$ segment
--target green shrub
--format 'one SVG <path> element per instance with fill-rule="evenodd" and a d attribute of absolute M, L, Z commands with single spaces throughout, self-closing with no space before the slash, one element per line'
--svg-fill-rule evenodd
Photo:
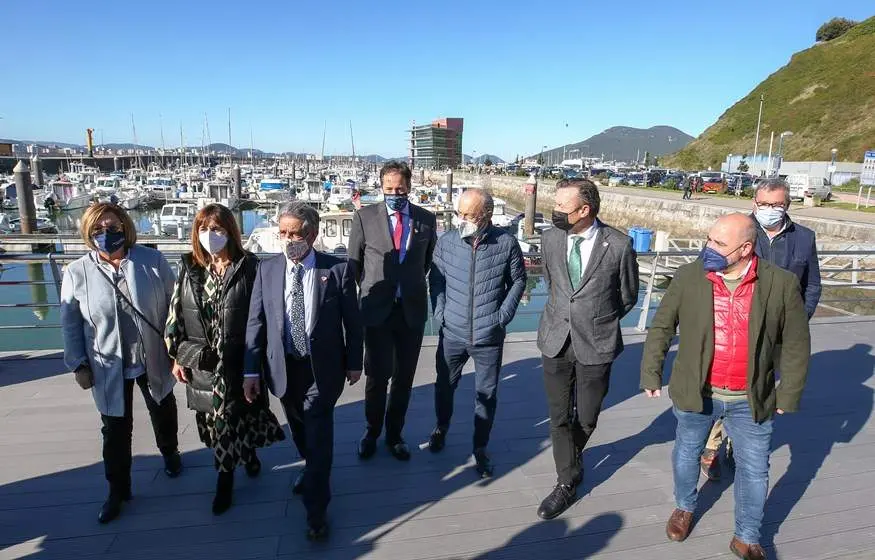
<path fill-rule="evenodd" d="M 843 18 L 834 18 L 825 23 L 817 30 L 816 37 L 816 41 L 821 42 L 826 42 L 837 38 L 843 35 L 857 24 L 858 22 Z"/>

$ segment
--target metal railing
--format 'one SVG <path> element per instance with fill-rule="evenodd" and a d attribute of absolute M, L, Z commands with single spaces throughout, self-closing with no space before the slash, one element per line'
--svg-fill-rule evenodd
<path fill-rule="evenodd" d="M 861 315 L 847 308 L 862 303 L 869 304 L 862 314 L 875 320 L 875 250 L 861 250 L 823 251 L 819 253 L 824 294 L 818 306 L 827 312 L 839 315 Z M 40 301 L 0 302 L 0 311 L 27 308 L 59 308 L 63 266 L 82 256 L 82 254 L 58 253 L 39 254 L 35 253 L 9 254 L 0 253 L 0 287 L 11 286 L 53 286 L 57 302 Z M 669 250 L 638 253 L 639 273 L 642 288 L 639 303 L 635 308 L 640 313 L 634 327 L 641 332 L 646 331 L 653 310 L 657 307 L 654 302 L 666 289 L 677 268 L 698 258 L 700 250 Z M 50 272 L 50 279 L 45 278 L 41 271 L 38 275 L 43 278 L 24 280 L 3 280 L 3 273 L 10 265 L 26 265 L 47 266 Z M 0 330 L 33 329 L 60 329 L 60 324 L 43 322 L 32 324 L 5 324 L 0 312 Z M 543 268 L 539 253 L 527 253 L 523 256 L 530 262 L 528 269 L 536 274 Z M 549 296 L 548 291 L 533 289 L 525 294 L 528 298 Z M 516 315 L 541 315 L 542 308 L 532 309 L 519 309 Z M 165 255 L 174 267 L 182 252 L 164 252 Z M 834 288 L 853 288 L 853 293 L 832 293 Z M 263 253 L 260 257 L 271 256 Z"/>

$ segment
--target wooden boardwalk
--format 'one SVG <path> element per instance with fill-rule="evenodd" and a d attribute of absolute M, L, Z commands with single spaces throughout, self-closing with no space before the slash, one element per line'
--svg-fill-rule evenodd
<path fill-rule="evenodd" d="M 362 384 L 347 389 L 338 405 L 330 541 L 313 545 L 304 538 L 304 507 L 289 488 L 301 465 L 289 440 L 262 453 L 264 473 L 253 481 L 238 473 L 234 507 L 218 519 L 209 512 L 215 479 L 210 453 L 199 444 L 191 412 L 180 407 L 181 444 L 186 470 L 178 480 L 164 477 L 142 399 L 135 396 L 133 499 L 117 521 L 102 527 L 95 518 L 106 491 L 100 460 L 99 418 L 89 394 L 78 389 L 56 354 L 24 353 L 0 359 L 0 558 L 117 559 L 384 559 L 673 559 L 734 558 L 727 550 L 733 527 L 731 475 L 720 484 L 703 483 L 697 526 L 685 544 L 667 542 L 663 525 L 673 506 L 670 457 L 674 426 L 668 399 L 648 400 L 637 389 L 643 336 L 627 335 L 628 348 L 614 368 L 612 385 L 598 429 L 585 454 L 585 481 L 581 500 L 561 518 L 545 523 L 536 517 L 537 504 L 555 483 L 538 353 L 530 335 L 514 335 L 507 345 L 499 393 L 498 416 L 490 446 L 497 476 L 486 483 L 476 478 L 470 457 L 473 396 L 471 375 L 465 375 L 457 393 L 456 414 L 446 450 L 435 456 L 423 447 L 433 423 L 434 345 L 424 347 L 405 434 L 414 451 L 410 463 L 395 462 L 382 446 L 374 460 L 360 464 L 354 446 L 363 429 Z M 814 355 L 802 412 L 778 418 L 773 445 L 771 490 L 765 514 L 764 539 L 774 557 L 784 560 L 873 559 L 875 555 L 875 425 L 872 419 L 875 322 L 844 318 L 825 319 L 812 326 Z"/>

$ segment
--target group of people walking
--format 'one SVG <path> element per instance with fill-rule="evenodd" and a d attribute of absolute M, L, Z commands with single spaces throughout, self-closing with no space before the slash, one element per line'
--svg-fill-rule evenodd
<path fill-rule="evenodd" d="M 430 304 L 439 335 L 435 361 L 435 425 L 429 437 L 430 452 L 441 452 L 449 436 L 455 392 L 467 361 L 474 360 L 474 432 L 471 450 L 479 477 L 491 477 L 495 470 L 486 448 L 495 418 L 505 335 L 525 289 L 526 271 L 519 245 L 511 235 L 491 224 L 493 201 L 489 191 L 469 188 L 458 201 L 458 228 L 438 237 L 435 215 L 409 201 L 412 173 L 405 163 L 389 162 L 379 172 L 385 203 L 361 207 L 354 215 L 347 260 L 313 249 L 319 230 L 319 212 L 302 202 L 285 202 L 277 211 L 283 253 L 260 260 L 242 248 L 241 233 L 229 209 L 213 203 L 199 210 L 192 229 L 191 252 L 182 257 L 175 275 L 162 253 L 137 244 L 135 226 L 122 208 L 108 203 L 89 207 L 81 223 L 82 238 L 91 251 L 65 268 L 61 304 L 66 363 L 83 389 L 91 389 L 103 422 L 103 458 L 110 493 L 98 516 L 103 524 L 117 517 L 131 494 L 132 387 L 136 384 L 144 396 L 168 477 L 178 476 L 183 468 L 178 448 L 174 382 L 184 383 L 201 441 L 212 450 L 218 474 L 212 512 L 221 514 L 231 507 L 236 466 L 255 478 L 262 469 L 257 450 L 286 438 L 268 402 L 268 391 L 279 399 L 304 466 L 290 491 L 301 495 L 307 512 L 307 537 L 316 540 L 327 538 L 335 406 L 346 384 L 356 384 L 365 372 L 365 430 L 356 449 L 362 461 L 376 455 L 379 437 L 396 460 L 410 461 L 404 426 Z M 789 190 L 783 181 L 767 181 L 757 188 L 753 215 L 730 214 L 714 224 L 701 258 L 679 269 L 664 297 L 646 340 L 640 385 L 650 398 L 661 395 L 664 358 L 679 326 L 680 344 L 669 387 L 678 423 L 673 463 L 677 506 L 667 525 L 667 537 L 681 541 L 691 532 L 699 471 L 710 472 L 713 453 L 704 449 L 714 422 L 732 440 L 736 463 L 736 531 L 730 547 L 742 559 L 766 558 L 758 538 L 768 484 L 769 441 L 774 415 L 797 410 L 810 352 L 807 322 L 818 302 L 819 277 L 813 233 L 788 219 Z M 609 386 L 613 362 L 624 349 L 619 321 L 636 306 L 639 288 L 637 259 L 629 237 L 601 221 L 598 187 L 584 178 L 557 183 L 551 229 L 542 235 L 542 253 L 549 296 L 538 330 L 557 484 L 536 511 L 544 520 L 558 516 L 573 504 L 584 477 L 582 453 L 593 433 Z"/>

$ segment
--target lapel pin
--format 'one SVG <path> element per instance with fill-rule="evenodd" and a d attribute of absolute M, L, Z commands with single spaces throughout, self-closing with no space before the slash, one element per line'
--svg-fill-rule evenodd
<path fill-rule="evenodd" d="M 608 245 L 608 241 L 607 243 L 606 241 L 602 243 L 603 248 L 604 247 L 607 247 Z"/>
<path fill-rule="evenodd" d="M 328 278 L 327 276 L 322 276 L 321 279 L 322 282 L 325 283 L 327 282 Z"/>

